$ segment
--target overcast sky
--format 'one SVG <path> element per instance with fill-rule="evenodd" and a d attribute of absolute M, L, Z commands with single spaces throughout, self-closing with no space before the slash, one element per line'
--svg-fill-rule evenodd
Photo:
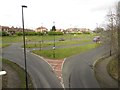
<path fill-rule="evenodd" d="M 115 7 L 115 3 L 120 0 L 0 0 L 0 12 L 1 10 L 0 17 L 0 25 L 7 26 L 9 26 L 22 27 L 21 12 L 21 5 L 27 5 L 28 7 L 29 8 L 24 8 L 25 28 L 29 28 L 34 29 L 41 26 L 42 25 L 48 28 L 49 29 L 52 27 L 53 23 L 54 20 L 55 22 L 56 28 L 62 28 L 67 29 L 65 28 L 71 27 L 88 28 L 93 29 L 98 25 L 103 25 L 101 24 L 105 23 L 105 17 L 109 11 Z"/>

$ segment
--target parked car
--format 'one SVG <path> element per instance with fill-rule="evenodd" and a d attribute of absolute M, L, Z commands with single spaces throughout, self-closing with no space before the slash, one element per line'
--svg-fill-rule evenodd
<path fill-rule="evenodd" d="M 59 41 L 65 41 L 65 39 L 64 38 L 60 38 Z"/>
<path fill-rule="evenodd" d="M 100 36 L 96 36 L 93 38 L 93 42 L 100 43 Z"/>

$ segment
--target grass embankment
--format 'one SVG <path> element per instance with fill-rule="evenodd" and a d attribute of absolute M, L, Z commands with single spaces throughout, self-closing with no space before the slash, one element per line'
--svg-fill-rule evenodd
<path fill-rule="evenodd" d="M 92 44 L 88 44 L 83 46 L 79 46 L 75 47 L 67 48 L 56 49 L 55 52 L 55 58 L 53 56 L 53 54 L 54 50 L 42 50 L 40 51 L 41 50 L 37 50 L 31 51 L 34 53 L 41 56 L 48 58 L 54 59 L 62 59 L 66 57 L 67 57 L 80 53 L 84 52 L 97 47 L 100 45 L 98 44 L 94 44 L 96 43 Z"/>
<path fill-rule="evenodd" d="M 120 80 L 119 74 L 120 76 L 120 70 L 118 75 L 118 69 L 119 71 L 118 67 L 119 69 L 118 64 L 118 60 L 117 59 L 114 59 L 110 60 L 110 61 L 107 66 L 107 70 L 110 76 L 116 80 L 118 80 L 118 78 L 119 76 L 119 82 Z"/>
<path fill-rule="evenodd" d="M 0 63 L 2 60 L 2 63 L 4 63 L 8 65 L 12 68 L 13 68 L 13 71 L 14 69 L 17 73 L 19 77 L 20 83 L 20 87 L 17 88 L 25 88 L 26 87 L 25 76 L 25 71 L 18 65 L 17 64 L 10 61 L 6 59 L 2 59 L 1 61 L 0 59 Z M 29 88 L 33 88 L 33 86 L 30 76 L 28 74 L 28 84 Z M 5 83 L 7 83 L 6 81 Z M 12 76 L 11 77 L 12 79 Z M 17 83 L 16 82 L 16 84 L 17 84 Z"/>

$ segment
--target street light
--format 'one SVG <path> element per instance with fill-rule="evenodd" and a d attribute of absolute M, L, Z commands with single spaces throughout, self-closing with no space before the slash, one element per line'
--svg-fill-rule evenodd
<path fill-rule="evenodd" d="M 43 23 L 41 23 L 41 30 L 42 28 L 41 35 L 41 40 L 43 44 L 43 33 L 44 35 L 43 28 Z"/>
<path fill-rule="evenodd" d="M 55 59 L 55 47 L 56 49 L 55 44 L 55 32 L 54 34 L 54 39 L 53 52 L 53 56 Z M 53 22 L 52 32 L 53 30 L 54 32 L 56 31 L 55 22 Z"/>
<path fill-rule="evenodd" d="M 27 70 L 26 57 L 26 48 L 25 44 L 26 46 L 25 40 L 25 36 L 24 23 L 24 17 L 23 8 L 27 8 L 27 6 L 23 5 L 22 6 L 22 20 L 23 32 L 23 38 L 24 50 L 24 55 L 25 67 L 25 71 L 26 83 L 26 90 L 28 90 L 28 83 L 27 74 Z"/>

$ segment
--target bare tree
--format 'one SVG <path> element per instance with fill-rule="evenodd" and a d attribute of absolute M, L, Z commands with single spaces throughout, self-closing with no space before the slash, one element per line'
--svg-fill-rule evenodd
<path fill-rule="evenodd" d="M 118 39 L 118 81 L 119 79 L 118 83 L 119 89 L 120 87 L 120 1 L 118 2 L 117 11 L 117 16 L 118 14 L 117 21 L 118 19 L 117 23 L 117 27 Z"/>

